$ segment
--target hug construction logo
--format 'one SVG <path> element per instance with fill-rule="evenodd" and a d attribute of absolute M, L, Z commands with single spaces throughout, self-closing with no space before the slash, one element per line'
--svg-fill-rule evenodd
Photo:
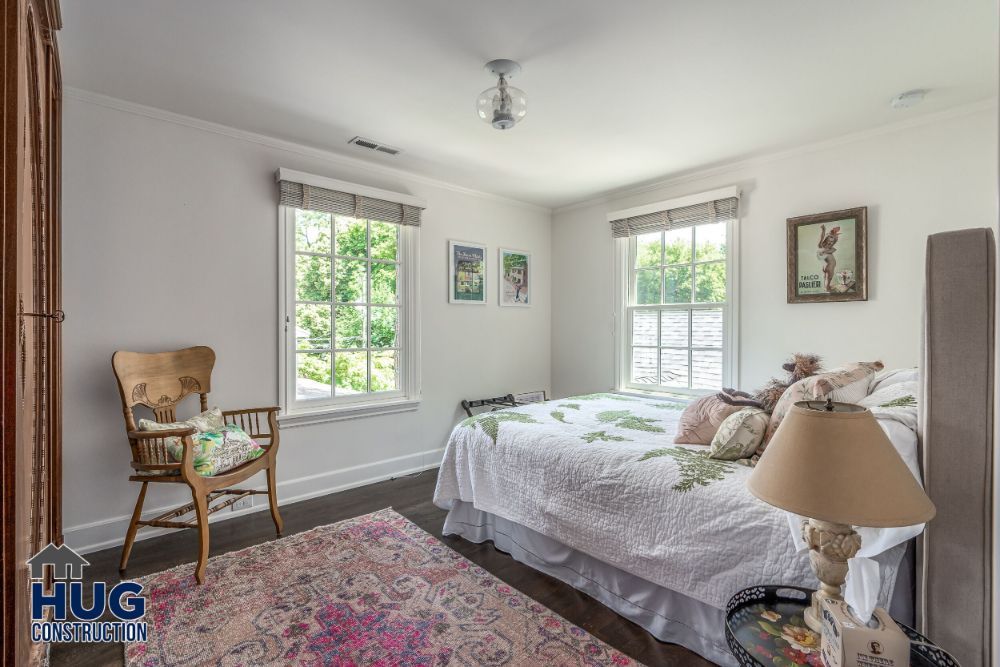
<path fill-rule="evenodd" d="M 68 546 L 56 546 L 51 543 L 26 562 L 30 569 L 31 638 L 33 642 L 104 642 L 109 643 L 147 641 L 147 625 L 143 618 L 145 614 L 145 599 L 141 597 L 142 585 L 129 581 L 117 583 L 109 591 L 106 581 L 97 581 L 90 583 L 91 597 L 90 607 L 86 606 L 84 593 L 83 568 L 90 563 Z M 50 593 L 46 592 L 44 581 L 46 567 L 50 568 L 54 580 Z M 101 620 L 108 611 L 115 620 Z M 47 608 L 52 610 L 50 619 L 46 620 Z"/>

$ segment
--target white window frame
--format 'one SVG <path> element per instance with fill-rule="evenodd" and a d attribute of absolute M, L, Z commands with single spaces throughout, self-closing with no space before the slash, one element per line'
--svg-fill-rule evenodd
<path fill-rule="evenodd" d="M 618 392 L 657 395 L 695 397 L 715 393 L 716 390 L 687 388 L 635 383 L 631 382 L 632 345 L 631 326 L 631 313 L 633 309 L 656 310 L 682 310 L 713 309 L 721 307 L 718 303 L 705 304 L 693 303 L 668 306 L 633 304 L 635 290 L 633 265 L 636 248 L 636 236 L 614 239 L 613 278 L 615 310 L 613 316 L 614 349 L 615 359 L 613 385 Z M 723 311 L 722 384 L 727 387 L 739 387 L 739 219 L 727 221 L 726 302 L 721 305 Z M 729 187 L 607 214 L 609 221 L 671 209 L 740 195 L 738 187 Z"/>
<path fill-rule="evenodd" d="M 279 229 L 278 369 L 278 388 L 281 411 L 278 421 L 284 426 L 295 426 L 381 414 L 388 414 L 416 410 L 421 400 L 420 367 L 419 226 L 399 225 L 397 288 L 399 313 L 397 335 L 398 361 L 397 360 L 398 389 L 392 391 L 336 396 L 326 399 L 302 401 L 296 399 L 295 278 L 295 207 L 279 205 L 278 217 Z M 415 203 L 414 198 L 393 193 L 318 177 L 310 177 L 310 184 L 398 201 L 404 199 L 403 203 Z"/>

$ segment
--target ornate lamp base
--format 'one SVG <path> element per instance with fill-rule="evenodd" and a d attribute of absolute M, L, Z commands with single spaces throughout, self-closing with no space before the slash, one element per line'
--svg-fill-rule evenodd
<path fill-rule="evenodd" d="M 821 609 L 820 602 L 824 597 L 837 600 L 842 599 L 841 588 L 845 582 L 848 570 L 848 560 L 858 552 L 861 544 L 861 539 L 852 526 L 809 518 L 802 523 L 802 535 L 810 550 L 810 562 L 814 572 L 821 583 L 820 588 L 813 594 L 811 607 L 805 611 L 804 618 L 809 628 L 817 632 L 822 632 Z"/>

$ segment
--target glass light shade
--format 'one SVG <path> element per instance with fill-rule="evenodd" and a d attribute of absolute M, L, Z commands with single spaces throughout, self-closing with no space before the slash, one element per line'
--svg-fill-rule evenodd
<path fill-rule="evenodd" d="M 500 85 L 483 91 L 477 99 L 477 111 L 480 118 L 497 129 L 506 130 L 511 128 L 525 117 L 527 106 L 526 94 L 520 89 L 507 85 L 505 81 L 501 80 Z"/>

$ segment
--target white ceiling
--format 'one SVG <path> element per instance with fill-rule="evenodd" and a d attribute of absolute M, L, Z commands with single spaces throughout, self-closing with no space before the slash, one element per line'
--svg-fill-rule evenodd
<path fill-rule="evenodd" d="M 994 0 L 617 0 L 344 0 L 61 0 L 64 25 L 60 38 L 65 83 L 72 86 L 268 135 L 352 155 L 466 186 L 554 208 L 606 191 L 737 158 L 827 138 L 996 96 L 998 87 L 997 12 Z M 521 61 L 524 70 L 512 83 L 528 93 L 528 117 L 512 131 L 498 132 L 479 120 L 473 107 L 478 93 L 494 84 L 482 63 L 498 56 Z M 924 104 L 905 112 L 888 108 L 892 95 L 918 87 L 933 89 Z M 373 154 L 345 143 L 358 134 L 405 149 L 397 158 Z"/>

